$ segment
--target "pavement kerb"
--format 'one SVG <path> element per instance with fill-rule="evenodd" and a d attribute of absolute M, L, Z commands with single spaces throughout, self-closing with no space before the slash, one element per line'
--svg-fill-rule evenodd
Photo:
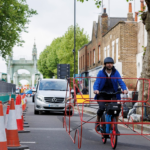
<path fill-rule="evenodd" d="M 88 110 L 84 110 L 84 112 L 94 115 L 95 115 L 97 114 Z M 78 110 L 78 108 L 74 107 L 75 110 Z M 79 108 L 81 112 L 82 109 Z"/>
<path fill-rule="evenodd" d="M 150 127 L 148 127 L 145 125 L 143 125 L 143 131 L 146 132 L 150 133 Z M 84 110 L 85 113 L 90 113 L 88 114 L 96 115 L 96 113 L 89 110 Z M 135 124 L 134 125 L 134 129 L 141 130 L 141 125 Z M 133 129 L 133 125 L 129 125 L 130 128 Z M 76 110 L 78 110 L 78 108 L 76 107 L 73 108 Z M 79 108 L 81 112 L 82 109 L 83 108 Z M 119 125 L 123 127 L 125 126 L 123 125 Z M 128 119 L 123 119 L 126 120 Z"/>

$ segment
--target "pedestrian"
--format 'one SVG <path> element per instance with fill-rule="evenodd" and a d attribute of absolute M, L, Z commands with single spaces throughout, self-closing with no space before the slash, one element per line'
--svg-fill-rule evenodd
<path fill-rule="evenodd" d="M 82 90 L 82 94 L 88 94 L 88 90 L 87 87 L 84 87 Z"/>

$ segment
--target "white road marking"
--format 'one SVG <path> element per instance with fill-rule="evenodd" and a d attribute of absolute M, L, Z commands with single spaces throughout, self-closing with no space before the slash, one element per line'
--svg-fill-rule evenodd
<path fill-rule="evenodd" d="M 19 142 L 22 144 L 35 144 L 37 142 Z"/>
<path fill-rule="evenodd" d="M 83 114 L 86 114 L 90 116 L 96 116 L 94 114 L 86 113 L 88 112 L 83 112 Z M 74 114 L 75 112 L 75 114 L 79 114 L 78 111 L 79 110 L 75 110 Z M 82 113 L 81 111 L 80 113 Z"/>
<path fill-rule="evenodd" d="M 48 131 L 65 131 L 67 129 L 63 128 L 27 128 L 30 130 L 36 130 L 40 131 L 38 130 L 45 131 L 43 130 Z"/>

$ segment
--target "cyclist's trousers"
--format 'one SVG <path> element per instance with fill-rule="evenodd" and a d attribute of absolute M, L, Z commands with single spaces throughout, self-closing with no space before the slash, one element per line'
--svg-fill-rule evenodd
<path fill-rule="evenodd" d="M 102 116 L 104 111 L 105 111 L 105 104 L 108 102 L 101 102 L 99 101 L 98 104 L 99 104 L 99 108 L 97 112 L 97 115 L 101 117 Z M 111 100 L 112 99 L 113 100 L 117 100 L 116 96 L 114 95 L 107 96 L 103 95 L 99 95 L 97 99 L 98 100 Z M 118 102 L 114 102 L 112 103 L 116 103 Z"/>

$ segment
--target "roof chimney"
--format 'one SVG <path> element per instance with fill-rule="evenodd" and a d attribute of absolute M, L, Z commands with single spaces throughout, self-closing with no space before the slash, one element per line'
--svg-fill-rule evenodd
<path fill-rule="evenodd" d="M 141 11 L 144 11 L 144 0 L 139 1 L 141 2 Z"/>
<path fill-rule="evenodd" d="M 101 17 L 102 18 L 101 20 L 102 32 L 101 30 L 103 36 L 108 30 L 108 16 L 106 12 L 106 8 L 104 8 L 103 11 L 103 13 Z"/>
<path fill-rule="evenodd" d="M 129 3 L 129 11 L 127 17 L 127 21 L 133 21 L 134 19 L 133 18 L 132 7 L 132 3 Z"/>
<path fill-rule="evenodd" d="M 137 23 L 138 19 L 138 12 L 135 12 L 135 20 Z"/>
<path fill-rule="evenodd" d="M 102 13 L 106 13 L 106 8 L 105 7 L 103 11 L 105 11 Z"/>
<path fill-rule="evenodd" d="M 132 13 L 132 3 L 129 3 L 129 13 Z"/>

